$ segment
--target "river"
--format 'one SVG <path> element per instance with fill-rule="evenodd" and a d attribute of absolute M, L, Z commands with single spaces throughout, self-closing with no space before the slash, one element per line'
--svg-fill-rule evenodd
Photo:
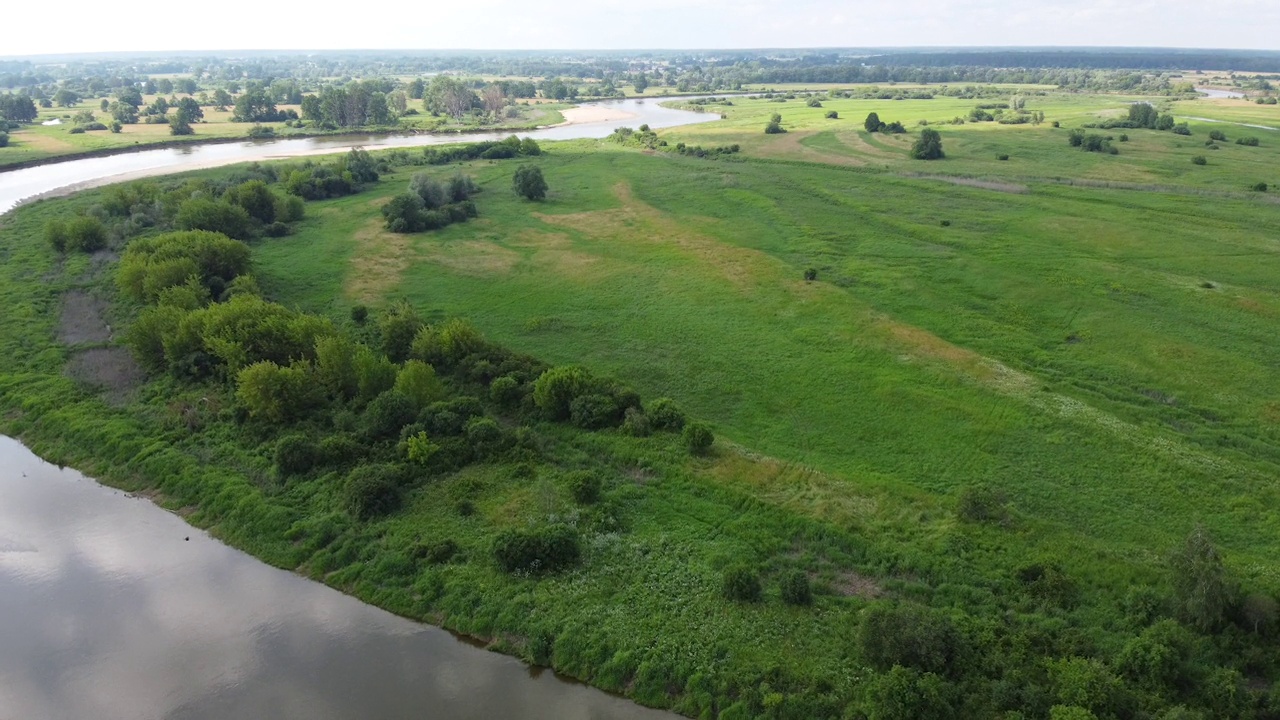
<path fill-rule="evenodd" d="M 440 629 L 403 619 L 228 547 L 146 500 L 102 486 L 77 472 L 47 464 L 14 439 L 0 436 L 0 720 L 260 720 L 379 720 L 431 718 L 435 720 L 655 720 L 674 717 L 528 667 L 516 659 L 475 648 Z M 495 137 L 419 136 L 302 139 L 183 147 L 77 160 L 0 173 L 0 214 L 32 196 L 58 194 L 126 179 L 253 160 L 339 152 L 353 146 L 406 147 Z M 718 119 L 718 115 L 669 110 L 652 101 L 626 100 L 606 104 L 634 114 L 628 119 L 560 126 L 520 134 L 543 139 L 602 138 L 618 125 L 662 127 Z"/>
<path fill-rule="evenodd" d="M 23 200 L 65 193 L 131 179 L 246 162 L 337 153 L 357 146 L 372 149 L 401 148 L 501 139 L 516 134 L 542 140 L 562 140 L 606 137 L 618 126 L 637 127 L 644 123 L 655 129 L 720 120 L 718 112 L 699 113 L 662 107 L 659 103 L 669 100 L 655 98 L 602 101 L 583 105 L 629 115 L 624 119 L 587 122 L 552 126 L 526 131 L 464 134 L 355 135 L 201 144 L 147 150 L 58 162 L 32 167 L 0 172 L 0 213 L 6 212 Z"/>

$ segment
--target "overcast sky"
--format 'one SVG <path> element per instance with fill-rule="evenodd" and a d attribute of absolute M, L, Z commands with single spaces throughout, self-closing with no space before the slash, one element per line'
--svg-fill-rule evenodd
<path fill-rule="evenodd" d="M 8 31 L 0 45 L 0 56 L 51 53 L 145 50 L 422 48 L 427 49 L 568 49 L 1064 45 L 1276 49 L 1280 18 L 1280 0 L 933 0 L 917 3 L 836 0 L 557 0 L 550 2 L 503 0 L 393 0 L 348 4 L 281 2 L 274 0 L 221 0 L 193 5 L 154 2 L 111 3 L 100 0 L 65 0 L 55 3 L 6 3 L 4 14 Z"/>

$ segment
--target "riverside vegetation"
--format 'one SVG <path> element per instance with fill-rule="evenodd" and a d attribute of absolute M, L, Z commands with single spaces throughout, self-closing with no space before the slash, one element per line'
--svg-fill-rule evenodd
<path fill-rule="evenodd" d="M 830 95 L 732 100 L 721 123 L 540 147 L 515 141 L 216 170 L 107 188 L 17 209 L 0 228 L 2 426 L 45 454 L 123 487 L 147 491 L 233 544 L 392 610 L 485 639 L 495 648 L 642 701 L 694 716 L 732 718 L 1279 718 L 1275 476 L 1280 459 L 1280 412 L 1272 342 L 1279 309 L 1272 195 L 1265 190 L 1280 142 L 1235 145 L 1236 128 L 1189 121 L 1189 137 L 1140 125 L 1114 130 L 1117 154 L 1079 152 L 1070 131 L 1114 118 L 1124 99 L 1043 98 L 1043 123 L 949 122 L 974 99 L 884 101 Z M 936 160 L 911 159 L 924 134 L 926 123 Z"/>

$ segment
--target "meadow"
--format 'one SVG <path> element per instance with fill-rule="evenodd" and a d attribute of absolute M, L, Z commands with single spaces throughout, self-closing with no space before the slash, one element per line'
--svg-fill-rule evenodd
<path fill-rule="evenodd" d="M 974 99 L 775 101 L 734 97 L 723 122 L 664 131 L 656 150 L 607 140 L 554 143 L 536 161 L 551 189 L 537 204 L 510 192 L 515 160 L 478 160 L 438 167 L 413 163 L 416 152 L 390 151 L 378 181 L 352 196 L 312 202 L 289 236 L 253 242 L 253 274 L 266 297 L 349 328 L 353 309 L 382 313 L 404 300 L 430 323 L 464 317 L 494 343 L 553 365 L 578 364 L 631 386 L 647 401 L 664 395 L 716 430 L 711 454 L 690 456 L 678 439 L 515 419 L 537 436 L 538 460 L 480 462 L 412 488 L 401 511 L 365 523 L 341 514 L 325 479 L 281 481 L 270 459 L 280 431 L 233 419 L 231 394 L 159 376 L 127 394 L 101 392 L 70 369 L 84 353 L 119 341 L 59 342 L 58 312 L 70 290 L 101 298 L 111 326 L 127 326 L 137 311 L 111 284 L 112 256 L 58 256 L 38 238 L 45 221 L 101 204 L 104 190 L 20 208 L 0 226 L 0 294 L 11 311 L 0 318 L 0 428 L 113 484 L 149 490 L 232 543 L 394 610 L 469 633 L 497 648 L 646 702 L 702 717 L 1275 717 L 1279 519 L 1274 481 L 1280 460 L 1280 385 L 1273 340 L 1280 311 L 1274 193 L 1249 190 L 1257 182 L 1275 183 L 1280 140 L 1204 149 L 1211 123 L 1190 122 L 1191 136 L 1131 128 L 1113 156 L 1069 146 L 1068 129 L 1122 114 L 1133 97 L 1031 95 L 1026 109 L 1046 112 L 1044 125 L 940 124 L 973 108 Z M 458 170 L 476 178 L 479 218 L 422 234 L 386 230 L 380 209 L 421 171 L 443 181 Z M 551 576 L 510 576 L 486 552 L 499 531 L 569 518 L 584 530 L 582 566 Z M 1211 535 L 1237 598 L 1220 623 L 1203 627 L 1186 613 L 1170 558 L 1197 525 Z M 174 406 L 209 391 L 228 409 L 199 432 L 175 428 Z M 764 580 L 763 603 L 727 600 L 721 587 L 730 569 L 746 565 Z M 921 119 L 940 129 L 947 158 L 925 163 L 907 157 Z M 569 477 L 584 468 L 606 478 L 599 506 L 574 502 Z M 1174 102 L 1174 115 L 1231 118 L 1244 101 Z M 784 578 L 799 570 L 814 584 L 813 605 L 783 603 Z M 861 122 L 869 111 L 908 127 L 904 136 L 865 132 Z M 670 152 L 676 143 L 742 148 L 713 160 Z M 414 549 L 449 539 L 462 559 L 429 563 Z M 788 132 L 765 136 L 763 126 L 776 111 Z M 875 639 L 887 621 L 889 642 L 909 649 L 887 652 Z M 239 171 L 225 168 L 193 176 L 216 183 Z"/>

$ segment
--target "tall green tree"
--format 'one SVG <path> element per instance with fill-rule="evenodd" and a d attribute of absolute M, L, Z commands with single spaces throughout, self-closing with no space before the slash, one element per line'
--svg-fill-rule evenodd
<path fill-rule="evenodd" d="M 1187 537 L 1182 546 L 1175 551 L 1170 560 L 1174 587 L 1180 613 L 1185 620 L 1201 630 L 1210 631 L 1220 627 L 1236 596 L 1234 585 L 1229 577 L 1223 560 L 1205 528 L 1198 524 Z"/>
<path fill-rule="evenodd" d="M 924 128 L 920 135 L 911 148 L 910 155 L 913 159 L 924 160 L 936 160 L 944 157 L 940 133 L 932 128 Z"/>

